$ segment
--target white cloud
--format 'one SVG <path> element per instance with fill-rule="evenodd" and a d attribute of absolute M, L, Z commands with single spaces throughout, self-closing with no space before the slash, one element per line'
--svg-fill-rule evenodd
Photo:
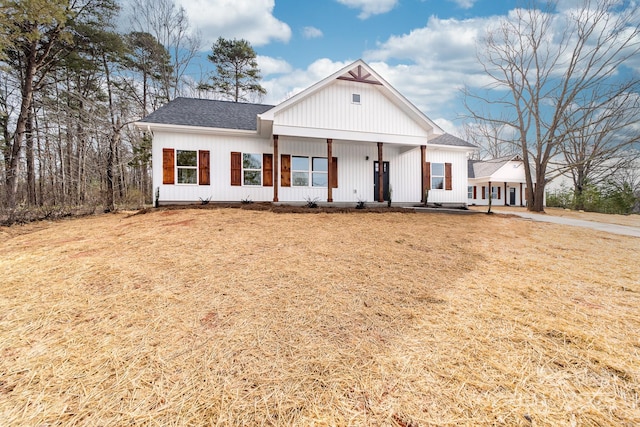
<path fill-rule="evenodd" d="M 393 36 L 377 45 L 376 48 L 365 52 L 363 58 L 397 89 L 419 108 L 429 116 L 440 114 L 443 109 L 450 108 L 459 101 L 464 84 L 475 87 L 489 83 L 487 78 L 476 58 L 476 42 L 484 33 L 486 27 L 498 18 L 480 18 L 464 20 L 431 18 L 425 27 L 412 30 L 408 34 Z M 464 111 L 456 111 L 451 118 L 464 113 Z M 394 63 L 398 65 L 388 65 Z"/>
<path fill-rule="evenodd" d="M 273 14 L 275 0 L 177 0 L 178 5 L 183 6 L 188 16 L 190 24 L 201 32 L 203 39 L 204 47 L 209 48 L 218 37 L 242 39 L 248 40 L 254 46 L 261 46 L 274 41 L 288 42 L 291 37 L 291 28 L 285 23 L 275 18 Z"/>
<path fill-rule="evenodd" d="M 361 11 L 357 18 L 364 20 L 373 15 L 386 13 L 393 9 L 397 4 L 399 0 L 336 0 L 340 3 L 350 8 L 356 9 L 360 9 Z"/>
<path fill-rule="evenodd" d="M 267 89 L 267 93 L 264 102 L 268 104 L 277 104 L 304 90 L 334 73 L 354 61 L 350 60 L 342 62 L 323 58 L 315 61 L 308 66 L 306 70 L 294 69 L 289 73 L 272 79 L 266 80 L 260 84 Z"/>
<path fill-rule="evenodd" d="M 477 0 L 450 0 L 454 3 L 459 7 L 463 9 L 468 9 L 472 8 Z"/>
<path fill-rule="evenodd" d="M 259 68 L 263 77 L 270 75 L 277 74 L 282 74 L 289 73 L 293 70 L 290 64 L 284 60 L 270 57 L 266 56 L 262 56 L 258 55 L 256 59 L 258 63 Z"/>
<path fill-rule="evenodd" d="M 319 29 L 311 26 L 308 26 L 303 28 L 302 33 L 304 38 L 309 39 L 315 38 L 319 38 L 323 36 L 323 32 Z"/>

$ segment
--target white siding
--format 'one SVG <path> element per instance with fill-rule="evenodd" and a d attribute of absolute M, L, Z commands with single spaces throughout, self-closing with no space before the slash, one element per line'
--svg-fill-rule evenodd
<path fill-rule="evenodd" d="M 333 141 L 332 150 L 333 156 L 338 158 L 338 188 L 333 188 L 332 193 L 334 202 L 355 202 L 362 200 L 370 202 L 376 200 L 374 193 L 374 163 L 378 157 L 377 143 L 361 143 L 350 141 Z M 419 203 L 421 196 L 421 180 L 420 147 L 405 149 L 393 145 L 383 145 L 383 161 L 389 162 L 389 181 L 393 191 L 391 201 L 403 203 Z M 327 157 L 327 145 L 325 140 L 298 139 L 290 137 L 280 137 L 279 142 L 279 148 L 280 154 L 289 154 L 293 156 Z M 290 201 L 299 201 L 317 197 L 320 201 L 327 201 L 327 188 L 297 187 L 279 187 L 279 200 L 283 202 Z"/>
<path fill-rule="evenodd" d="M 429 190 L 428 203 L 441 203 L 446 204 L 450 203 L 459 204 L 467 204 L 467 186 L 468 182 L 467 177 L 467 153 L 463 151 L 453 151 L 439 149 L 437 150 L 428 150 L 426 156 L 426 161 L 432 163 L 452 163 L 452 190 L 433 189 Z"/>
<path fill-rule="evenodd" d="M 510 204 L 510 189 L 515 187 L 516 195 L 515 206 L 522 206 L 526 204 L 525 198 L 526 184 L 522 184 L 522 200 L 520 189 L 521 183 L 517 182 L 507 182 L 507 190 L 505 190 L 504 182 L 492 182 L 491 187 L 500 187 L 500 198 L 492 198 L 492 206 L 505 206 L 505 201 Z M 476 198 L 469 198 L 467 202 L 470 205 L 487 206 L 489 201 L 488 198 L 489 186 L 487 180 L 477 179 L 479 180 L 469 180 L 469 186 L 476 186 Z M 483 185 L 486 189 L 485 199 L 482 198 L 482 189 Z"/>
<path fill-rule="evenodd" d="M 298 127 L 322 129 L 336 129 L 349 131 L 427 137 L 427 131 L 419 125 L 381 92 L 381 86 L 336 80 L 334 83 L 277 114 L 273 124 Z M 352 97 L 354 93 L 360 95 L 361 103 L 357 104 L 352 103 Z"/>
<path fill-rule="evenodd" d="M 201 199 L 210 199 L 214 201 L 225 201 L 238 202 L 249 197 L 252 201 L 271 201 L 273 197 L 273 187 L 251 186 L 230 186 L 231 165 L 230 152 L 237 151 L 248 153 L 273 153 L 271 140 L 246 136 L 213 136 L 183 133 L 175 133 L 154 131 L 152 154 L 153 168 L 153 183 L 154 199 L 156 188 L 160 189 L 160 202 L 197 202 Z M 162 185 L 162 148 L 171 148 L 181 150 L 210 150 L 210 159 L 211 185 L 188 185 L 182 184 Z"/>
<path fill-rule="evenodd" d="M 520 182 L 525 183 L 526 181 L 524 169 L 524 165 L 522 161 L 510 161 L 502 167 L 491 176 L 491 180 L 494 182 Z"/>
<path fill-rule="evenodd" d="M 273 187 L 253 186 L 230 186 L 230 153 L 234 151 L 246 153 L 274 153 L 271 139 L 248 136 L 220 135 L 207 135 L 161 131 L 155 131 L 152 151 L 153 159 L 153 184 L 154 192 L 159 189 L 160 203 L 188 202 L 197 203 L 201 199 L 215 201 L 238 202 L 244 199 L 256 201 L 273 201 Z M 371 202 L 376 200 L 374 193 L 374 163 L 378 157 L 377 143 L 333 140 L 332 155 L 338 158 L 338 188 L 332 189 L 333 201 L 354 203 L 360 200 Z M 392 188 L 392 201 L 398 203 L 419 203 L 421 199 L 421 178 L 420 147 L 383 144 L 383 160 L 389 163 L 389 181 Z M 210 150 L 211 185 L 162 184 L 162 148 L 170 148 L 178 150 Z M 452 163 L 452 190 L 430 190 L 429 203 L 466 204 L 467 198 L 466 151 L 433 150 L 427 149 L 427 162 Z M 294 156 L 327 157 L 327 142 L 323 139 L 279 137 L 279 155 L 286 154 Z M 280 202 L 301 202 L 310 199 L 327 200 L 327 188 L 310 187 L 279 187 L 278 194 Z M 281 176 L 278 169 L 276 176 Z M 281 166 L 280 158 L 277 167 Z"/>

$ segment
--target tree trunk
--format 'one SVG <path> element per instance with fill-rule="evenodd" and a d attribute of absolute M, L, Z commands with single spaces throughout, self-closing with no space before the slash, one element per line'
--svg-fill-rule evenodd
<path fill-rule="evenodd" d="M 25 125 L 25 140 L 26 142 L 25 147 L 27 174 L 27 204 L 34 207 L 37 203 L 36 196 L 35 165 L 34 146 L 34 122 L 33 105 L 29 110 L 29 111 Z"/>
<path fill-rule="evenodd" d="M 32 43 L 25 59 L 24 79 L 21 91 L 21 102 L 19 114 L 16 123 L 16 131 L 14 135 L 13 142 L 10 152 L 9 167 L 6 173 L 7 208 L 9 209 L 9 221 L 11 222 L 14 218 L 15 209 L 17 206 L 17 196 L 19 179 L 19 157 L 22 146 L 22 142 L 31 108 L 33 95 L 33 85 L 36 69 L 36 58 L 37 48 L 35 43 Z"/>
<path fill-rule="evenodd" d="M 107 188 L 106 188 L 105 211 L 110 212 L 115 211 L 114 194 L 114 174 L 115 152 L 115 148 L 117 145 L 119 136 L 119 132 L 113 132 L 109 140 L 109 149 L 107 154 L 106 177 L 106 182 Z"/>

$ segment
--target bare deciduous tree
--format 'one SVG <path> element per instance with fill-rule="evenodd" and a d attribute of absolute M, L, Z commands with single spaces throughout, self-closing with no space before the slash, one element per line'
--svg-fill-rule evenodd
<path fill-rule="evenodd" d="M 601 110 L 637 87 L 640 78 L 632 73 L 619 73 L 629 60 L 640 53 L 640 29 L 637 10 L 633 5 L 615 0 L 584 0 L 573 7 L 561 10 L 552 2 L 542 5 L 534 1 L 524 8 L 516 9 L 495 28 L 489 30 L 479 48 L 479 59 L 492 82 L 490 86 L 478 91 L 465 90 L 467 106 L 473 119 L 513 129 L 524 160 L 527 185 L 528 208 L 533 211 L 542 211 L 547 174 L 552 163 L 574 130 L 570 127 L 585 122 L 582 118 Z M 479 112 L 478 105 L 489 106 L 490 111 L 500 111 L 499 116 Z"/>
<path fill-rule="evenodd" d="M 183 94 L 187 84 L 185 77 L 187 69 L 199 51 L 201 43 L 201 37 L 197 32 L 191 31 L 187 15 L 183 7 L 177 7 L 173 0 L 131 0 L 131 21 L 135 31 L 151 34 L 171 54 L 171 63 L 161 69 L 161 92 L 167 102 Z"/>

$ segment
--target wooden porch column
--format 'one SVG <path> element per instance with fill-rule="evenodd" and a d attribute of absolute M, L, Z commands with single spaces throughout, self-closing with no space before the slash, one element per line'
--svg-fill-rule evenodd
<path fill-rule="evenodd" d="M 504 205 L 507 206 L 507 182 L 504 182 Z"/>
<path fill-rule="evenodd" d="M 521 207 L 524 206 L 523 201 L 523 183 L 520 183 L 520 205 Z"/>
<path fill-rule="evenodd" d="M 279 158 L 278 143 L 278 135 L 273 135 L 273 172 L 272 170 L 273 178 L 273 202 L 278 202 L 278 190 L 280 182 Z"/>
<path fill-rule="evenodd" d="M 422 182 L 421 189 L 421 202 L 424 203 L 426 202 L 425 198 L 427 186 L 427 176 L 426 153 L 426 145 L 421 145 L 420 150 L 421 148 L 421 184 Z"/>
<path fill-rule="evenodd" d="M 332 157 L 333 159 L 332 152 L 332 139 L 327 139 L 327 168 L 328 166 L 327 177 L 328 180 L 327 185 L 327 202 L 333 202 L 332 191 L 332 185 L 334 177 L 333 178 Z"/>
<path fill-rule="evenodd" d="M 377 176 L 378 182 L 378 202 L 384 202 L 383 175 L 383 143 L 379 142 L 377 143 L 378 151 L 378 178 Z"/>

